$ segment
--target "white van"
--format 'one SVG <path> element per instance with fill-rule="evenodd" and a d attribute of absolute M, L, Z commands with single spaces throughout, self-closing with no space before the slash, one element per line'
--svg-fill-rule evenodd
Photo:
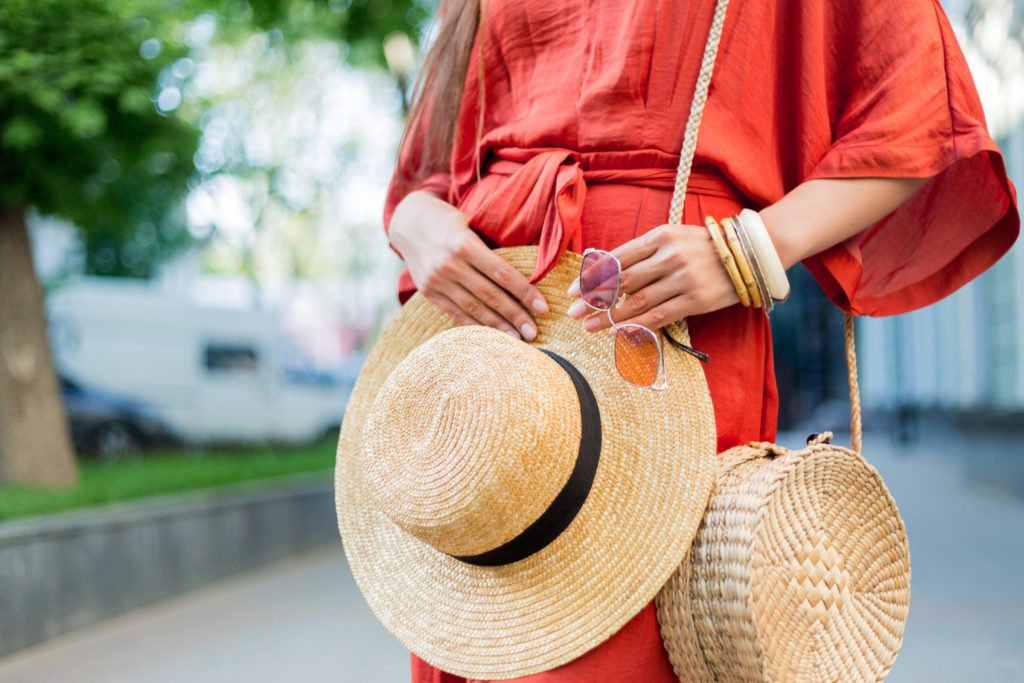
<path fill-rule="evenodd" d="M 278 318 L 271 312 L 201 305 L 183 295 L 170 292 L 148 282 L 117 278 L 83 277 L 50 294 L 47 303 L 51 339 L 57 367 L 83 385 L 141 400 L 155 408 L 179 439 L 192 444 L 274 442 L 298 443 L 314 440 L 340 424 L 352 382 L 338 373 L 311 367 L 285 332 Z"/>

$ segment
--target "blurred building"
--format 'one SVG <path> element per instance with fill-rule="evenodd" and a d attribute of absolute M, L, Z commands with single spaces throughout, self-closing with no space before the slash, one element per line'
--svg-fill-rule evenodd
<path fill-rule="evenodd" d="M 988 272 L 938 304 L 898 317 L 863 320 L 860 329 L 864 400 L 871 406 L 893 410 L 936 410 L 1024 426 L 1024 250 L 1019 243 Z M 959 0 L 944 3 L 969 61 L 985 108 L 988 125 L 1003 153 L 1011 179 L 1019 192 L 1024 178 L 1024 5 L 1020 0 Z"/>
<path fill-rule="evenodd" d="M 1019 241 L 994 267 L 949 297 L 929 307 L 905 315 L 858 319 L 858 349 L 862 396 L 865 409 L 877 415 L 892 415 L 899 437 L 912 438 L 916 416 L 939 413 L 962 426 L 971 423 L 1024 428 L 1024 249 Z M 795 291 L 791 299 L 772 316 L 780 397 L 780 428 L 841 428 L 848 412 L 841 315 L 802 268 L 791 271 Z M 1024 184 L 1024 0 L 949 0 L 943 3 L 970 65 L 984 106 L 989 129 L 1003 152 L 1009 174 L 1019 193 Z"/>

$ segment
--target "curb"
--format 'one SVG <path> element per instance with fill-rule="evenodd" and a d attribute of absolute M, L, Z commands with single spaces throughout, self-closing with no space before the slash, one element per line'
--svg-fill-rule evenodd
<path fill-rule="evenodd" d="M 309 473 L 149 498 L 143 500 L 0 523 L 0 657 L 64 633 L 172 595 L 338 540 L 332 473 Z"/>

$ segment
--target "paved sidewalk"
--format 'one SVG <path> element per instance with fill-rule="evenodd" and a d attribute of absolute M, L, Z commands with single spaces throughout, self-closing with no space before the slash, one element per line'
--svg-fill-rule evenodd
<path fill-rule="evenodd" d="M 329 683 L 408 681 L 408 652 L 377 623 L 362 599 L 348 571 L 340 545 L 269 566 L 72 633 L 0 661 L 0 680 L 4 683 Z"/>
<path fill-rule="evenodd" d="M 346 568 L 339 546 L 259 570 L 74 633 L 0 661 L 0 683 L 165 683 L 206 683 L 349 682 L 398 683 L 408 680 L 407 653 L 377 623 L 362 600 Z M 963 456 L 955 459 L 948 451 L 966 446 L 940 439 L 904 452 L 882 442 L 882 437 L 868 434 L 865 443 L 869 459 L 878 467 L 893 492 L 909 530 L 913 571 L 911 611 L 904 646 L 888 681 L 895 683 L 1008 683 L 1024 681 L 1024 499 L 970 483 L 961 475 Z"/>

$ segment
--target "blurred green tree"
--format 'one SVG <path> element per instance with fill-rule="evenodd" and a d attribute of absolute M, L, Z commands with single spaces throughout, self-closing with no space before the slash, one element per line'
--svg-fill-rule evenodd
<path fill-rule="evenodd" d="M 172 212 L 187 188 L 198 131 L 178 118 L 160 115 L 150 98 L 159 72 L 175 56 L 170 49 L 159 55 L 140 53 L 140 46 L 153 35 L 151 23 L 130 12 L 130 3 L 107 0 L 5 0 L 0 5 L 0 276 L 4 288 L 0 301 L 0 479 L 40 485 L 70 485 L 78 479 L 46 334 L 41 292 L 34 272 L 25 220 L 26 208 L 64 217 L 88 233 L 115 235 L 147 223 L 173 233 L 177 229 Z"/>
<path fill-rule="evenodd" d="M 273 32 L 287 41 L 315 35 L 347 42 L 350 62 L 384 64 L 383 37 L 398 31 L 412 36 L 432 10 L 432 3 L 406 0 L 76 0 L 3 0 L 0 4 L 0 338 L 0 480 L 43 485 L 71 485 L 78 478 L 47 338 L 42 297 L 33 264 L 24 215 L 29 208 L 70 220 L 82 231 L 88 271 L 147 277 L 155 264 L 189 241 L 182 210 L 198 138 L 196 123 L 202 111 L 176 115 L 182 93 L 156 87 L 161 77 L 183 61 L 190 48 L 187 23 L 204 13 L 219 16 L 219 40 L 239 40 L 255 31 Z"/>
<path fill-rule="evenodd" d="M 182 0 L 185 12 L 213 11 L 225 20 L 221 38 L 246 36 L 253 30 L 280 31 L 288 43 L 293 43 L 302 38 L 326 38 L 345 43 L 350 49 L 350 62 L 355 66 L 385 65 L 384 37 L 392 33 L 404 33 L 415 41 L 418 35 L 418 30 L 436 9 L 437 0 Z"/>

